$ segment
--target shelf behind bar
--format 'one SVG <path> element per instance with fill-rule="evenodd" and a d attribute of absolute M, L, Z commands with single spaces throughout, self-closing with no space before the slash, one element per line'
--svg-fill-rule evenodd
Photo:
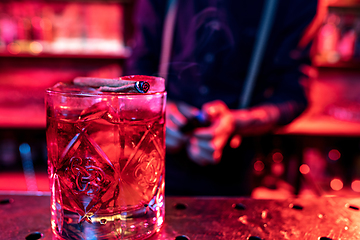
<path fill-rule="evenodd" d="M 275 131 L 275 134 L 284 135 L 298 135 L 321 136 L 341 136 L 356 137 L 360 136 L 360 122 L 339 120 L 331 116 L 321 115 L 313 115 L 310 113 L 305 113 L 290 124 L 282 128 Z"/>
<path fill-rule="evenodd" d="M 36 107 L 13 108 L 0 107 L 0 128 L 14 128 L 25 129 L 29 128 L 34 129 L 45 129 L 46 125 L 46 118 L 45 107 L 44 109 L 34 106 Z"/>
<path fill-rule="evenodd" d="M 124 48 L 124 50 L 120 52 L 116 53 L 88 53 L 90 54 L 82 53 L 73 53 L 75 54 L 67 53 L 42 53 L 36 54 L 26 53 L 12 54 L 8 52 L 0 52 L 0 58 L 50 58 L 54 59 L 58 58 L 62 59 L 67 58 L 72 59 L 70 58 L 77 59 L 124 59 L 130 56 L 130 54 L 131 50 L 128 48 Z"/>

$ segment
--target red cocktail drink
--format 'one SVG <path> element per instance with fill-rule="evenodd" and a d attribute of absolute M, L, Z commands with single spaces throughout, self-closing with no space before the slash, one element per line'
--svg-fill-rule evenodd
<path fill-rule="evenodd" d="M 165 145 L 164 113 L 166 100 L 166 93 L 164 89 L 164 82 L 162 78 L 138 76 L 120 78 L 136 83 L 141 80 L 150 84 L 150 90 L 146 93 L 122 91 L 118 92 L 103 92 L 93 87 L 58 84 L 47 90 L 46 98 L 47 120 L 48 168 L 51 185 L 51 224 L 55 239 L 142 239 L 151 235 L 160 228 L 164 220 L 164 167 Z"/>

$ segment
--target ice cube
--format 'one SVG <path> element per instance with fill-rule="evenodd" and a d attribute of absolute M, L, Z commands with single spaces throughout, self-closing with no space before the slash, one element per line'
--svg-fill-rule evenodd
<path fill-rule="evenodd" d="M 102 116 L 102 120 L 103 119 L 110 123 L 118 123 L 120 120 L 119 114 L 116 111 L 113 106 L 109 106 L 108 111 Z"/>
<path fill-rule="evenodd" d="M 79 120 L 82 121 L 91 121 L 99 119 L 103 117 L 106 113 L 110 111 L 110 106 L 108 102 L 102 101 L 95 104 L 94 104 L 88 108 L 84 109 L 81 113 L 79 117 Z"/>

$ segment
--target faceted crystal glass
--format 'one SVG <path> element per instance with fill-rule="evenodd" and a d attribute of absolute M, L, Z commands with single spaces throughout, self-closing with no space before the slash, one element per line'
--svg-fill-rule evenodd
<path fill-rule="evenodd" d="M 162 78 L 143 76 L 132 76 L 123 78 L 133 81 L 146 81 L 150 83 L 150 89 L 147 93 L 121 92 L 101 92 L 93 88 L 63 84 L 58 84 L 46 91 L 48 167 L 51 191 L 51 225 L 53 233 L 53 239 L 143 239 L 149 237 L 160 229 L 164 220 L 164 190 L 165 120 L 164 116 L 166 100 L 166 93 L 164 89 L 164 82 Z"/>

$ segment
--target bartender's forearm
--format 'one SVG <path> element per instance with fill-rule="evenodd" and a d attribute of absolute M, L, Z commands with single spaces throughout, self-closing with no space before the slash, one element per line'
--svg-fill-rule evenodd
<path fill-rule="evenodd" d="M 280 113 L 279 108 L 275 105 L 271 104 L 267 104 L 248 109 L 244 109 L 232 110 L 233 115 L 235 120 L 235 133 L 244 136 L 260 135 L 269 132 L 275 128 L 278 124 L 280 117 Z"/>

